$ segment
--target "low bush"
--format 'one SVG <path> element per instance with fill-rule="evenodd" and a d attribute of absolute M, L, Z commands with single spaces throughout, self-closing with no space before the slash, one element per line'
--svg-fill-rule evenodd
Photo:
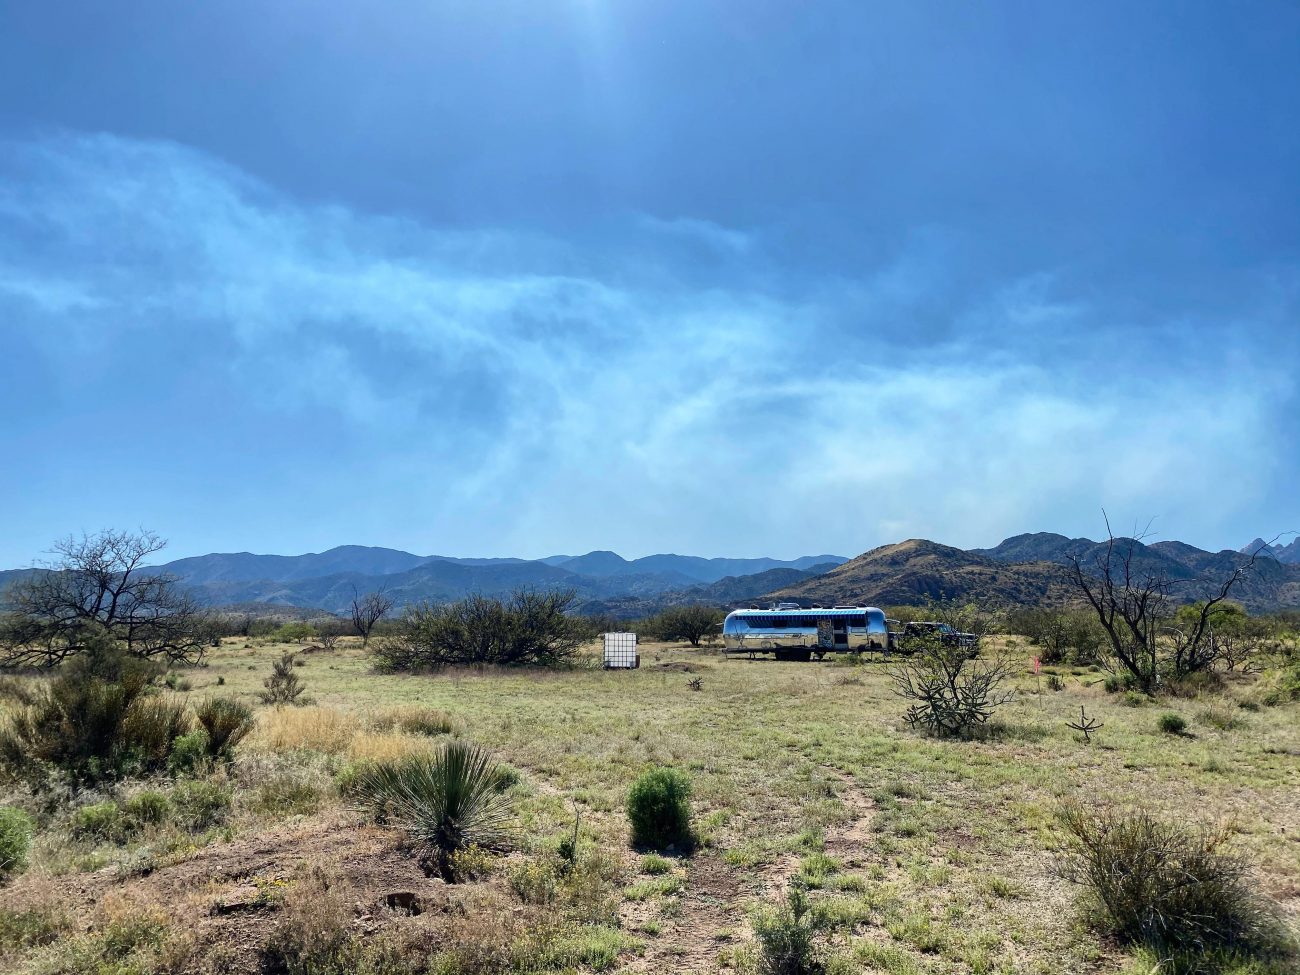
<path fill-rule="evenodd" d="M 444 605 L 422 604 L 408 607 L 399 622 L 398 635 L 381 640 L 374 650 L 378 668 L 387 672 L 428 670 L 455 664 L 489 664 L 501 666 L 555 666 L 570 660 L 590 634 L 584 620 L 568 613 L 577 596 L 575 592 L 540 592 L 518 590 L 507 600 L 477 595 Z"/>
<path fill-rule="evenodd" d="M 229 760 L 240 743 L 253 729 L 255 722 L 253 710 L 247 705 L 233 698 L 204 698 L 195 709 L 196 717 L 207 736 L 207 749 L 209 757 L 215 760 Z"/>
<path fill-rule="evenodd" d="M 692 791 L 689 777 L 681 771 L 665 766 L 643 772 L 632 785 L 627 798 L 626 809 L 631 828 L 631 838 L 634 845 L 655 849 L 666 849 L 670 847 L 688 847 L 692 841 L 690 796 Z"/>
<path fill-rule="evenodd" d="M 73 812 L 69 829 L 74 837 L 96 841 L 110 841 L 115 842 L 122 838 L 126 830 L 121 809 L 116 802 L 109 800 L 80 807 Z"/>
<path fill-rule="evenodd" d="M 190 719 L 183 703 L 159 695 L 151 686 L 153 672 L 147 663 L 126 656 L 119 648 L 109 644 L 96 647 L 65 665 L 57 677 L 37 697 L 35 703 L 16 711 L 0 728 L 0 768 L 39 785 L 48 783 L 50 769 L 58 770 L 79 785 L 120 778 L 129 774 L 149 774 L 166 767 L 173 741 L 189 729 Z"/>
<path fill-rule="evenodd" d="M 382 712 L 370 721 L 370 727 L 376 731 L 385 732 L 396 729 L 408 733 L 433 737 L 454 733 L 458 727 L 458 723 L 448 712 L 436 709 L 413 706 L 390 709 Z"/>
<path fill-rule="evenodd" d="M 1180 715 L 1174 712 L 1163 712 L 1158 719 L 1158 727 L 1163 733 L 1176 736 L 1182 735 L 1186 732 L 1187 724 L 1186 720 Z"/>
<path fill-rule="evenodd" d="M 1213 707 L 1202 710 L 1198 715 L 1198 720 L 1202 723 L 1221 731 L 1229 731 L 1236 730 L 1242 727 L 1244 723 L 1243 719 L 1230 710 L 1220 707 Z"/>
<path fill-rule="evenodd" d="M 415 755 L 393 763 L 376 763 L 361 770 L 352 788 L 357 796 L 416 838 L 446 881 L 455 882 L 454 855 L 474 845 L 483 850 L 501 849 L 506 839 L 514 810 L 510 797 L 497 789 L 498 765 L 489 752 L 474 744 L 459 740 L 449 742 L 432 755 Z"/>
<path fill-rule="evenodd" d="M 316 870 L 307 879 L 299 881 L 282 898 L 280 918 L 263 949 L 264 968 L 290 975 L 343 975 L 353 970 L 359 948 L 351 932 L 353 893 L 336 880 Z"/>
<path fill-rule="evenodd" d="M 797 887 L 791 887 L 786 903 L 776 908 L 769 907 L 756 912 L 752 920 L 753 928 L 759 946 L 758 969 L 761 975 L 818 975 L 826 970 L 823 952 L 818 944 L 818 927 L 816 917 L 810 909 L 806 894 Z"/>
<path fill-rule="evenodd" d="M 73 919 L 63 908 L 47 904 L 26 908 L 0 907 L 0 960 L 10 954 L 52 944 L 73 929 Z"/>
<path fill-rule="evenodd" d="M 177 822 L 189 830 L 197 831 L 207 829 L 224 821 L 232 806 L 232 794 L 230 789 L 222 783 L 208 780 L 197 779 L 178 782 L 171 794 L 171 801 L 176 813 Z"/>
<path fill-rule="evenodd" d="M 1094 812 L 1073 804 L 1062 809 L 1061 820 L 1068 840 L 1061 873 L 1083 887 L 1085 912 L 1093 923 L 1128 943 L 1144 946 L 1161 954 L 1195 960 L 1195 956 L 1221 951 L 1246 956 L 1270 954 L 1283 943 L 1276 911 L 1261 893 L 1243 861 L 1222 851 L 1227 832 L 1198 830 L 1162 822 L 1143 812 Z M 1168 970 L 1200 970 L 1180 964 Z"/>
<path fill-rule="evenodd" d="M 557 864 L 551 858 L 535 858 L 518 865 L 510 871 L 509 880 L 512 889 L 523 903 L 535 905 L 550 904 L 556 900 L 560 882 L 560 871 Z"/>
<path fill-rule="evenodd" d="M 0 806 L 0 879 L 22 871 L 26 865 L 29 848 L 35 825 L 31 818 L 22 810 L 8 806 Z"/>
<path fill-rule="evenodd" d="M 275 817 L 295 815 L 309 815 L 318 809 L 322 800 L 322 794 L 316 782 L 306 776 L 290 774 L 281 774 L 262 783 L 257 790 L 255 804 L 257 811 L 264 815 Z"/>
<path fill-rule="evenodd" d="M 651 875 L 660 875 L 669 873 L 672 869 L 672 861 L 664 857 L 657 854 L 649 854 L 642 857 L 640 863 L 641 872 Z"/>
<path fill-rule="evenodd" d="M 198 773 L 206 767 L 208 760 L 208 735 L 204 729 L 198 728 L 177 737 L 174 741 L 168 759 L 168 770 L 174 775 L 190 775 Z"/>
<path fill-rule="evenodd" d="M 306 702 L 300 700 L 306 688 L 294 670 L 296 655 L 291 652 L 285 652 L 279 661 L 273 662 L 271 675 L 263 681 L 264 691 L 259 695 L 262 703 L 270 705 L 294 705 Z"/>
<path fill-rule="evenodd" d="M 122 806 L 122 812 L 127 821 L 135 828 L 161 825 L 170 818 L 172 811 L 172 803 L 166 795 L 156 790 L 144 790 L 130 797 Z"/>

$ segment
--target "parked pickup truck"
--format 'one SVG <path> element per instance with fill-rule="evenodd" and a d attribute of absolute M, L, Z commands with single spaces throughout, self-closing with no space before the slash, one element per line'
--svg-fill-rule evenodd
<path fill-rule="evenodd" d="M 933 638 L 937 636 L 944 645 L 965 647 L 977 652 L 979 645 L 979 638 L 976 634 L 960 632 L 948 624 L 936 622 L 908 622 L 904 627 L 901 635 L 903 643 L 912 638 Z"/>

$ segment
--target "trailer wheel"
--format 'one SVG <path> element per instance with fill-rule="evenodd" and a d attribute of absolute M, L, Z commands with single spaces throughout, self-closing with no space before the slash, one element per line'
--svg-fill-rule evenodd
<path fill-rule="evenodd" d="M 797 661 L 804 662 L 810 661 L 812 657 L 812 651 L 808 649 L 801 650 L 792 651 L 792 658 Z"/>

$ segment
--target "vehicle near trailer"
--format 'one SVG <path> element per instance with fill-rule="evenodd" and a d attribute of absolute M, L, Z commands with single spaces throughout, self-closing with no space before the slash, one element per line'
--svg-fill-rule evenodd
<path fill-rule="evenodd" d="M 906 641 L 914 639 L 937 639 L 946 646 L 956 646 L 977 650 L 979 645 L 979 637 L 972 633 L 960 632 L 948 624 L 939 622 L 916 621 L 905 624 L 900 641 L 900 649 L 907 650 Z"/>
<path fill-rule="evenodd" d="M 771 653 L 779 660 L 809 661 L 815 655 L 819 659 L 830 653 L 890 649 L 890 635 L 883 610 L 864 606 L 849 606 L 803 608 L 794 603 L 777 603 L 766 609 L 756 607 L 731 611 L 723 622 L 724 651 L 729 654 Z"/>

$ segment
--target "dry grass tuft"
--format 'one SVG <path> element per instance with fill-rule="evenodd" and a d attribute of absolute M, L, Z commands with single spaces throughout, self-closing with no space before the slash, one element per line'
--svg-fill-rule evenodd
<path fill-rule="evenodd" d="M 308 706 L 303 708 L 267 710 L 259 714 L 257 726 L 249 741 L 250 748 L 268 751 L 314 751 L 326 754 L 338 754 L 348 750 L 361 727 L 358 718 L 335 709 L 317 706 Z"/>
<path fill-rule="evenodd" d="M 397 761 L 416 754 L 430 754 L 435 748 L 434 742 L 426 736 L 394 732 L 383 733 L 361 732 L 354 737 L 348 749 L 348 758 L 354 762 L 373 762 L 377 763 Z"/>

